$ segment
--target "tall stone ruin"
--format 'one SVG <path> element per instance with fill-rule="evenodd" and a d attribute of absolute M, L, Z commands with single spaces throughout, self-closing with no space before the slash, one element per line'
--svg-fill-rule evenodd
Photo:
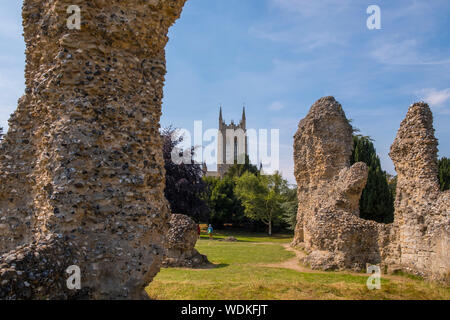
<path fill-rule="evenodd" d="M 297 181 L 299 205 L 294 244 L 301 244 L 309 253 L 304 262 L 317 269 L 331 270 L 336 269 L 353 269 L 358 270 L 364 268 L 366 264 L 380 262 L 384 252 L 379 251 L 389 234 L 389 227 L 359 218 L 359 199 L 367 181 L 368 169 L 364 163 L 357 163 L 350 167 L 350 159 L 352 152 L 352 128 L 346 117 L 341 105 L 332 97 L 324 97 L 314 104 L 306 117 L 300 121 L 297 133 L 294 138 L 294 147 L 295 175 Z"/>
<path fill-rule="evenodd" d="M 395 205 L 395 224 L 397 231 L 397 242 L 399 253 L 399 263 L 406 271 L 439 279 L 445 279 L 450 280 L 450 191 L 441 192 L 439 187 L 437 154 L 438 150 L 438 142 L 434 135 L 433 120 L 433 115 L 428 105 L 424 103 L 416 103 L 410 107 L 405 118 L 402 122 L 396 138 L 391 148 L 390 155 L 394 163 L 398 175 Z"/>
<path fill-rule="evenodd" d="M 66 274 L 61 274 L 71 263 L 81 268 L 82 285 L 87 298 L 143 298 L 145 287 L 160 269 L 170 214 L 164 195 L 164 173 L 159 125 L 165 72 L 165 48 L 168 30 L 181 13 L 185 0 L 118 1 L 114 0 L 25 0 L 23 4 L 23 23 L 26 46 L 26 90 L 9 122 L 10 128 L 0 147 L 0 255 L 0 284 L 0 298 L 66 298 L 74 295 L 65 288 Z M 68 6 L 77 5 L 81 10 L 81 30 L 67 28 Z"/>
<path fill-rule="evenodd" d="M 390 154 L 394 162 L 398 175 L 397 194 L 395 204 L 395 220 L 393 224 L 383 224 L 359 219 L 359 200 L 367 179 L 367 166 L 363 163 L 357 163 L 350 167 L 350 158 L 352 150 L 352 128 L 347 119 L 341 105 L 331 96 L 320 99 L 314 104 L 306 117 L 300 121 L 294 140 L 295 175 L 297 180 L 299 205 L 295 235 L 293 245 L 301 246 L 309 253 L 304 262 L 317 269 L 364 269 L 367 264 L 379 264 L 383 270 L 392 271 L 400 269 L 436 280 L 448 280 L 450 269 L 449 237 L 450 233 L 450 192 L 440 192 L 437 177 L 437 142 L 432 124 L 432 114 L 427 104 L 417 103 L 411 106 L 405 119 L 402 123 Z"/>

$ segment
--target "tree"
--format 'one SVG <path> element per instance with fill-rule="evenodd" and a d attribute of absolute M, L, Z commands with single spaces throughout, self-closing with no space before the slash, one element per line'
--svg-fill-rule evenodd
<path fill-rule="evenodd" d="M 257 167 L 251 164 L 247 155 L 246 156 L 244 164 L 238 164 L 236 163 L 230 167 L 224 177 L 221 179 L 213 177 L 204 177 L 203 181 L 206 185 L 206 191 L 204 192 L 203 199 L 207 204 L 210 210 L 210 217 L 209 222 L 219 228 L 225 224 L 230 222 L 234 226 L 241 226 L 250 222 L 250 220 L 245 216 L 243 207 L 240 199 L 238 199 L 235 192 L 236 182 L 236 178 L 241 177 L 244 173 L 249 172 L 255 175 L 259 174 Z"/>
<path fill-rule="evenodd" d="M 287 224 L 289 230 L 295 230 L 295 227 L 297 223 L 298 202 L 297 193 L 297 188 L 289 188 L 286 194 L 286 201 L 281 205 L 283 212 L 282 220 Z"/>
<path fill-rule="evenodd" d="M 389 187 L 392 199 L 395 200 L 396 196 L 397 179 L 397 175 L 394 176 L 389 174 L 386 174 L 387 178 L 387 180 Z"/>
<path fill-rule="evenodd" d="M 259 170 L 258 170 L 257 166 L 251 164 L 248 155 L 245 155 L 245 163 L 243 164 L 238 164 L 236 163 L 231 166 L 228 170 L 226 174 L 226 176 L 231 177 L 241 177 L 245 172 L 249 172 L 256 175 L 259 174 Z"/>
<path fill-rule="evenodd" d="M 241 177 L 236 178 L 236 186 L 235 190 L 237 196 L 241 201 L 244 208 L 244 214 L 252 220 L 261 221 L 268 226 L 268 234 L 272 236 L 272 227 L 275 221 L 280 220 L 283 213 L 282 205 L 286 200 L 286 195 L 288 187 L 287 180 L 286 182 L 278 172 L 272 175 L 254 175 L 246 171 Z"/>
<path fill-rule="evenodd" d="M 445 157 L 443 157 L 438 161 L 439 173 L 439 180 L 441 191 L 450 190 L 450 159 Z"/>
<path fill-rule="evenodd" d="M 353 135 L 354 149 L 351 158 L 351 164 L 358 162 L 363 162 L 367 164 L 369 170 L 367 183 L 360 200 L 360 217 L 364 219 L 377 221 L 383 223 L 389 223 L 393 222 L 394 214 L 394 199 L 388 183 L 386 172 L 382 170 L 379 157 L 377 155 L 373 143 L 369 137 L 358 135 Z"/>
<path fill-rule="evenodd" d="M 197 221 L 208 219 L 209 210 L 202 197 L 206 187 L 202 179 L 203 174 L 201 165 L 195 164 L 192 159 L 188 164 L 183 163 L 177 164 L 172 161 L 172 153 L 179 145 L 183 140 L 183 136 L 179 135 L 177 130 L 172 127 L 169 127 L 162 130 L 163 148 L 163 155 L 165 164 L 166 176 L 165 174 L 166 181 L 165 196 L 169 202 L 172 213 L 179 213 L 189 215 Z M 189 154 L 193 157 L 196 149 L 192 148 L 189 150 L 180 150 L 180 153 Z"/>
<path fill-rule="evenodd" d="M 209 222 L 219 228 L 226 223 L 231 223 L 234 225 L 240 225 L 245 222 L 244 208 L 242 206 L 241 202 L 237 197 L 235 193 L 235 180 L 231 177 L 225 176 L 225 178 L 205 177 L 203 179 L 207 187 L 203 198 L 207 204 L 210 210 L 210 217 Z"/>

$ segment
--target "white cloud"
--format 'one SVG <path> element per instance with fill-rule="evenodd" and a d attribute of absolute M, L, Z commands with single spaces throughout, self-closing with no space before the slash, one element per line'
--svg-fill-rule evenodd
<path fill-rule="evenodd" d="M 278 101 L 273 102 L 268 108 L 271 111 L 278 111 L 283 109 L 284 107 L 284 105 L 280 102 Z"/>
<path fill-rule="evenodd" d="M 434 88 L 430 89 L 426 89 L 422 90 L 421 95 L 422 99 L 433 107 L 440 108 L 445 107 L 447 102 L 447 105 L 450 105 L 450 88 L 447 88 L 442 90 L 438 90 Z"/>
<path fill-rule="evenodd" d="M 413 39 L 403 40 L 393 39 L 387 42 L 374 44 L 374 48 L 371 52 L 370 56 L 380 63 L 392 65 L 439 65 L 450 64 L 450 59 L 441 59 L 438 57 L 422 54 L 419 41 Z"/>

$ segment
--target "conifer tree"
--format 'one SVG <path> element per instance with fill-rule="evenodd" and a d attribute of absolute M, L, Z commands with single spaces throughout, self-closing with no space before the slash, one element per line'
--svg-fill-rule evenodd
<path fill-rule="evenodd" d="M 353 138 L 354 148 L 351 159 L 351 164 L 358 162 L 362 162 L 366 163 L 369 169 L 367 183 L 360 200 L 360 217 L 367 220 L 372 220 L 383 223 L 389 223 L 393 222 L 394 214 L 394 202 L 393 195 L 389 186 L 386 172 L 382 170 L 379 157 L 377 155 L 373 143 L 369 137 L 358 135 L 354 135 Z"/>
<path fill-rule="evenodd" d="M 439 180 L 441 191 L 450 190 L 450 159 L 445 157 L 443 157 L 438 161 L 439 169 Z"/>

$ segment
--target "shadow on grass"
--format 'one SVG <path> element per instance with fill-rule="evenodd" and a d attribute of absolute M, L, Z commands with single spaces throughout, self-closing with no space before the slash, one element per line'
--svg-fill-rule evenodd
<path fill-rule="evenodd" d="M 215 269 L 224 268 L 229 266 L 229 264 L 225 263 L 216 264 L 212 263 L 209 263 L 209 264 L 202 266 L 197 267 L 192 269 L 196 270 L 211 269 Z"/>
<path fill-rule="evenodd" d="M 226 236 L 222 236 L 218 235 L 219 236 L 216 236 L 211 239 L 210 240 L 209 236 L 201 236 L 200 240 L 211 241 L 218 241 L 226 243 L 240 242 L 243 243 L 250 242 L 254 242 L 256 241 L 249 240 L 237 239 L 234 241 L 228 241 L 224 239 L 228 238 Z"/>
<path fill-rule="evenodd" d="M 232 235 L 237 239 L 234 241 L 229 241 L 225 240 L 230 236 L 226 235 L 218 234 L 211 239 L 206 235 L 201 235 L 200 240 L 204 240 L 217 241 L 232 243 L 233 242 L 247 243 L 258 242 L 272 242 L 271 240 L 285 240 L 288 242 L 293 239 L 291 235 L 279 235 L 269 236 L 262 234 L 256 234 L 251 236 L 245 235 Z M 247 237 L 249 239 L 244 239 Z M 277 242 L 275 241 L 274 241 L 275 244 Z"/>
<path fill-rule="evenodd" d="M 420 281 L 424 281 L 425 280 L 422 276 L 416 275 L 406 272 L 402 270 L 396 270 L 391 274 L 398 276 L 400 276 L 408 278 L 414 280 Z"/>

